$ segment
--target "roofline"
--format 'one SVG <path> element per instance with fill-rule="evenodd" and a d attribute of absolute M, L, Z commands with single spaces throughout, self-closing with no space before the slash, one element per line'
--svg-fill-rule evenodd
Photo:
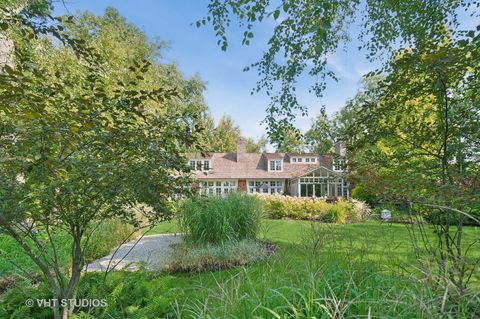
<path fill-rule="evenodd" d="M 300 175 L 293 177 L 291 179 L 301 177 L 306 175 L 321 168 L 322 168 L 332 173 L 336 174 L 340 174 L 342 172 L 335 171 L 326 167 L 322 165 L 319 165 L 321 166 L 312 169 Z"/>

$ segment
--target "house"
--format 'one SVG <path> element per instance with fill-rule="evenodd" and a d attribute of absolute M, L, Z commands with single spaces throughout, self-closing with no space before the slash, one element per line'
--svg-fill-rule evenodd
<path fill-rule="evenodd" d="M 230 192 L 239 191 L 253 193 L 283 194 L 292 196 L 311 197 L 349 197 L 349 191 L 344 168 L 345 164 L 345 147 L 338 142 L 335 147 L 338 156 L 322 155 L 311 153 L 246 153 L 246 140 L 239 139 L 237 143 L 237 153 L 210 153 L 190 155 L 190 166 L 198 182 L 198 186 L 201 194 L 210 195 L 223 195 Z"/>

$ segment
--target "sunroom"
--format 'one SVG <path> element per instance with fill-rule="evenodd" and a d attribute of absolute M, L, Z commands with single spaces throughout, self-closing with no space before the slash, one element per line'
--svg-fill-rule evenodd
<path fill-rule="evenodd" d="M 291 180 L 290 189 L 291 196 L 308 197 L 343 197 L 348 198 L 349 196 L 348 185 L 344 173 L 342 172 L 333 171 L 324 167 L 320 167 L 297 178 Z"/>

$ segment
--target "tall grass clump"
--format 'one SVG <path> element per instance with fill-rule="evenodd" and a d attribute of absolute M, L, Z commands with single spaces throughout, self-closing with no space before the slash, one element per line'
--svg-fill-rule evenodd
<path fill-rule="evenodd" d="M 239 241 L 247 239 L 255 239 L 259 230 L 260 226 L 262 211 L 262 204 L 258 198 L 242 193 L 231 193 L 224 197 L 196 197 L 184 200 L 181 205 L 179 211 L 179 221 L 180 227 L 184 233 L 186 241 L 200 245 L 209 244 L 217 245 L 232 241 Z"/>

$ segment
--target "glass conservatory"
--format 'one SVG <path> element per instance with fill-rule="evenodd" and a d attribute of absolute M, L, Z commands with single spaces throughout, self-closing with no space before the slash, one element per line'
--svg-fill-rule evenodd
<path fill-rule="evenodd" d="M 291 193 L 293 196 L 308 197 L 342 197 L 349 198 L 348 185 L 344 175 L 340 172 L 332 171 L 322 167 L 303 175 L 291 182 Z"/>

